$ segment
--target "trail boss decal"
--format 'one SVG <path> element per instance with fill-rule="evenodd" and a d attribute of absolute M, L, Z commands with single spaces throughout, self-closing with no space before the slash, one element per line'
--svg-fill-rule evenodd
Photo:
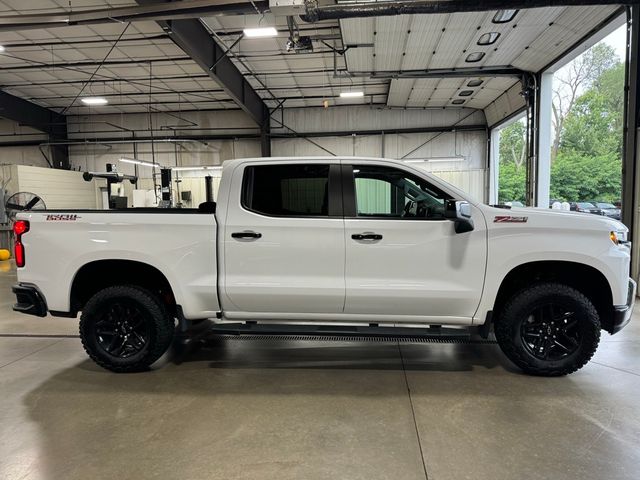
<path fill-rule="evenodd" d="M 47 215 L 46 217 L 46 221 L 75 221 L 81 218 L 81 217 L 75 214 L 56 214 L 52 215 Z"/>
<path fill-rule="evenodd" d="M 494 223 L 525 223 L 528 221 L 528 217 L 524 216 L 497 216 L 495 217 L 494 218 Z"/>

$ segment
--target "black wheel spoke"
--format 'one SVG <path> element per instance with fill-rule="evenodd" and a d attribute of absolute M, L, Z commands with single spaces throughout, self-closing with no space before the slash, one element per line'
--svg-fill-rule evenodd
<path fill-rule="evenodd" d="M 556 361 L 566 357 L 577 351 L 580 345 L 580 333 L 577 328 L 578 322 L 574 311 L 559 304 L 548 303 L 538 306 L 531 311 L 526 320 L 521 323 L 520 333 L 523 345 L 529 353 L 540 360 L 551 361 Z"/>
<path fill-rule="evenodd" d="M 95 324 L 95 332 L 98 343 L 108 354 L 120 358 L 127 358 L 144 350 L 148 343 L 149 337 L 149 321 L 138 305 L 131 302 L 113 302 L 108 308 L 100 319 Z"/>

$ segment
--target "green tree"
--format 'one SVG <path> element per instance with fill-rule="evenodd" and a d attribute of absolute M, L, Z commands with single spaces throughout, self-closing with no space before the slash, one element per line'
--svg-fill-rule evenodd
<path fill-rule="evenodd" d="M 525 202 L 526 194 L 526 173 L 524 168 L 519 168 L 513 163 L 501 163 L 499 167 L 499 186 L 498 199 L 499 203 L 503 203 L 515 201 Z"/>
<path fill-rule="evenodd" d="M 612 202 L 620 198 L 621 187 L 620 160 L 618 156 L 612 153 L 596 156 L 585 156 L 579 152 L 565 152 L 561 150 L 551 169 L 551 198 L 569 201 L 582 201 L 599 200 Z"/>
<path fill-rule="evenodd" d="M 512 163 L 518 168 L 524 166 L 526 158 L 526 130 L 524 121 L 520 120 L 513 123 L 503 129 L 500 133 L 500 143 L 499 150 L 500 162 L 507 164 Z"/>
<path fill-rule="evenodd" d="M 621 157 L 622 151 L 622 139 L 624 94 L 623 90 L 625 69 L 623 64 L 619 63 L 615 66 L 604 72 L 594 85 L 578 98 L 573 109 L 567 116 L 561 136 L 560 148 L 564 151 L 578 152 L 588 156 L 606 155 L 614 153 Z"/>
<path fill-rule="evenodd" d="M 552 149 L 552 162 L 558 154 L 565 121 L 572 111 L 582 92 L 586 89 L 598 86 L 604 74 L 618 65 L 621 65 L 613 47 L 604 43 L 599 43 L 575 59 L 554 77 L 554 95 L 552 107 L 554 134 Z"/>

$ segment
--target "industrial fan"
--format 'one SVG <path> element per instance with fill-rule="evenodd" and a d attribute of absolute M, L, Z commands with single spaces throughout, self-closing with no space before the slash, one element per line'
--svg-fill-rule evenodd
<path fill-rule="evenodd" d="M 12 223 L 15 219 L 16 214 L 24 211 L 35 210 L 42 210 L 47 208 L 42 198 L 35 194 L 28 192 L 18 192 L 8 198 L 5 204 L 5 208 L 7 215 Z"/>

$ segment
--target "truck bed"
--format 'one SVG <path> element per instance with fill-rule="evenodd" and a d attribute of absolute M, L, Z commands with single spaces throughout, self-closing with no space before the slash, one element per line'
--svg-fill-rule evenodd
<path fill-rule="evenodd" d="M 94 262 L 120 261 L 122 280 L 126 284 L 128 262 L 142 263 L 159 270 L 171 286 L 177 304 L 182 306 L 185 317 L 191 319 L 213 317 L 219 311 L 217 293 L 216 222 L 215 215 L 196 209 L 143 209 L 97 211 L 93 210 L 50 210 L 25 212 L 18 215 L 18 219 L 30 221 L 30 231 L 23 236 L 26 254 L 26 266 L 20 269 L 20 282 L 36 284 L 45 298 L 49 310 L 63 313 L 72 311 L 70 296 L 75 277 L 80 269 Z"/>

